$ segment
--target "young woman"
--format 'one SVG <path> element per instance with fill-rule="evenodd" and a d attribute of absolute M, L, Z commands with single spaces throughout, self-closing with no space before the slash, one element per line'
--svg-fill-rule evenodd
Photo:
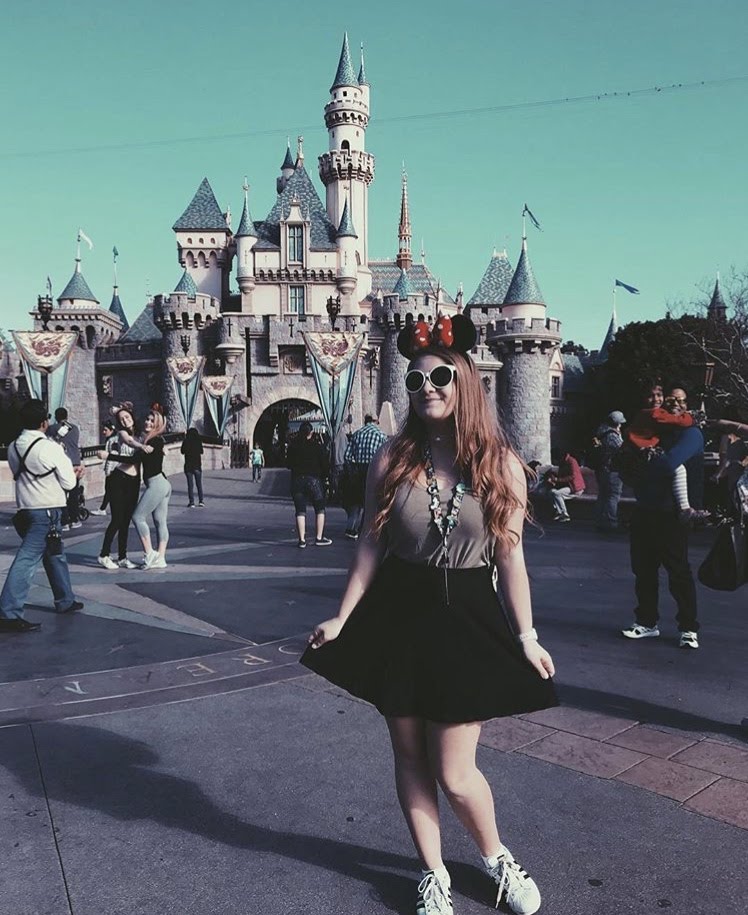
<path fill-rule="evenodd" d="M 180 452 L 184 455 L 184 472 L 187 480 L 188 492 L 188 508 L 195 508 L 194 495 L 194 485 L 197 489 L 199 507 L 204 507 L 202 480 L 202 456 L 204 452 L 201 436 L 196 428 L 192 427 L 187 430 Z"/>
<path fill-rule="evenodd" d="M 136 464 L 124 462 L 127 458 L 135 453 L 138 444 L 135 438 L 136 430 L 132 403 L 126 402 L 115 408 L 114 417 L 116 428 L 111 447 L 107 441 L 107 450 L 97 453 L 100 459 L 108 462 L 108 466 L 112 467 L 112 454 L 118 456 L 119 460 L 109 474 L 107 480 L 107 489 L 109 497 L 111 514 L 110 522 L 106 529 L 98 561 L 100 565 L 109 570 L 114 570 L 118 568 L 133 569 L 137 566 L 127 558 L 127 545 L 129 528 L 138 499 L 140 488 L 140 470 Z M 115 534 L 118 539 L 118 560 L 114 561 L 110 554 Z"/>
<path fill-rule="evenodd" d="M 375 455 L 367 482 L 364 526 L 337 616 L 314 627 L 301 663 L 352 693 L 373 703 L 386 718 L 394 754 L 396 791 L 421 862 L 422 878 L 418 885 L 417 915 L 453 915 L 449 876 L 442 859 L 437 794 L 438 785 L 477 844 L 487 876 L 498 884 L 498 894 L 517 915 L 532 915 L 540 906 L 539 888 L 501 843 L 490 788 L 474 759 L 483 720 L 556 706 L 551 655 L 539 645 L 534 627 L 522 543 L 527 484 L 523 465 L 498 427 L 469 352 L 475 341 L 475 328 L 467 317 L 440 318 L 432 332 L 423 322 L 405 327 L 398 342 L 401 353 L 412 358 L 404 380 L 411 401 L 405 427 Z M 505 603 L 504 615 L 491 579 L 495 568 Z"/>
<path fill-rule="evenodd" d="M 142 465 L 143 479 L 145 488 L 135 509 L 132 519 L 142 543 L 144 552 L 144 569 L 162 569 L 167 567 L 165 556 L 169 535 L 167 520 L 169 501 L 172 490 L 171 484 L 163 472 L 164 442 L 163 433 L 167 425 L 159 404 L 154 404 L 144 423 L 143 450 L 126 457 L 119 453 L 118 458 L 128 463 L 138 463 Z M 148 515 L 153 516 L 157 537 L 157 550 L 153 549 L 148 522 Z"/>

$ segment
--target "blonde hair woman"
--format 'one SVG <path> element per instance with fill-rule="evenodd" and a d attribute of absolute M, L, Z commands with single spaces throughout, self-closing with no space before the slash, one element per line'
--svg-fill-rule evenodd
<path fill-rule="evenodd" d="M 539 644 L 534 627 L 522 543 L 526 506 L 526 470 L 497 423 L 469 352 L 477 339 L 473 323 L 462 315 L 438 320 L 432 330 L 423 320 L 405 327 L 398 340 L 399 351 L 411 359 L 404 381 L 411 403 L 403 429 L 378 452 L 368 475 L 364 526 L 337 616 L 314 627 L 301 663 L 352 693 L 373 703 L 386 718 L 394 754 L 396 791 L 422 866 L 416 906 L 417 915 L 453 915 L 449 877 L 442 858 L 437 795 L 438 785 L 477 845 L 495 893 L 518 915 L 530 915 L 540 908 L 539 888 L 503 845 L 498 832 L 491 789 L 476 765 L 476 749 L 483 720 L 556 706 L 551 656 Z M 495 569 L 504 599 L 504 613 L 491 580 Z"/>
<path fill-rule="evenodd" d="M 166 421 L 160 406 L 155 403 L 144 421 L 143 449 L 135 454 L 126 456 L 112 452 L 121 462 L 141 464 L 145 486 L 134 512 L 132 519 L 144 550 L 144 569 L 162 569 L 167 567 L 165 556 L 169 538 L 167 519 L 172 486 L 163 472 L 164 444 L 163 433 L 166 427 Z M 156 531 L 157 549 L 153 549 L 148 521 L 148 516 L 152 516 Z"/>

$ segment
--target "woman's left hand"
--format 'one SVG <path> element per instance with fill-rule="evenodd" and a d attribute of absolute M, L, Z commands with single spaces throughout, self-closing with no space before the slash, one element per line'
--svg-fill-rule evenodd
<path fill-rule="evenodd" d="M 143 445 L 142 447 L 142 451 L 147 454 L 149 454 L 153 452 L 153 447 L 149 445 Z"/>
<path fill-rule="evenodd" d="M 547 679 L 555 675 L 555 668 L 550 654 L 537 641 L 533 640 L 522 643 L 525 656 L 543 679 Z"/>

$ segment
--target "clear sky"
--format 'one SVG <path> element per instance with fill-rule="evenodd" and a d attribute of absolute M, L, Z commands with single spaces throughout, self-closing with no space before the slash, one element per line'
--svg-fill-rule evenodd
<path fill-rule="evenodd" d="M 748 267 L 748 79 L 674 92 L 471 114 L 449 112 L 745 76 L 748 5 L 744 0 L 595 0 L 462 0 L 381 0 L 367 4 L 297 2 L 214 4 L 189 0 L 38 2 L 15 4 L 6 17 L 0 69 L 4 134 L 0 150 L 0 237 L 4 258 L 0 326 L 23 329 L 49 274 L 56 298 L 73 271 L 77 228 L 81 226 L 96 246 L 84 254 L 83 273 L 96 296 L 107 306 L 112 292 L 111 246 L 118 246 L 120 298 L 131 321 L 142 310 L 147 293 L 169 292 L 180 277 L 172 226 L 206 175 L 222 207 L 231 204 L 236 226 L 241 209 L 243 175 L 249 175 L 252 217 L 262 219 L 271 208 L 287 135 L 304 134 L 306 159 L 324 201 L 314 165 L 328 143 L 322 117 L 346 28 L 354 51 L 364 40 L 373 106 L 366 147 L 376 156 L 376 178 L 370 190 L 370 256 L 393 257 L 396 251 L 401 162 L 406 160 L 416 256 L 423 237 L 429 266 L 451 292 L 463 281 L 467 298 L 473 293 L 496 245 L 516 263 L 525 201 L 543 225 L 543 233 L 529 229 L 530 256 L 551 316 L 562 319 L 564 336 L 597 347 L 608 325 L 614 277 L 640 288 L 639 297 L 618 292 L 619 320 L 658 318 L 669 301 L 694 299 L 719 270 Z"/>

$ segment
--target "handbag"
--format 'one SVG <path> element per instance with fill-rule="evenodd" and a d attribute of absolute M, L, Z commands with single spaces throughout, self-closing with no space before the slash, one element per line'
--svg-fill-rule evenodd
<path fill-rule="evenodd" d="M 735 591 L 748 580 L 748 539 L 744 525 L 739 520 L 719 527 L 714 544 L 698 570 L 698 578 L 701 583 L 710 589 L 724 591 Z"/>

